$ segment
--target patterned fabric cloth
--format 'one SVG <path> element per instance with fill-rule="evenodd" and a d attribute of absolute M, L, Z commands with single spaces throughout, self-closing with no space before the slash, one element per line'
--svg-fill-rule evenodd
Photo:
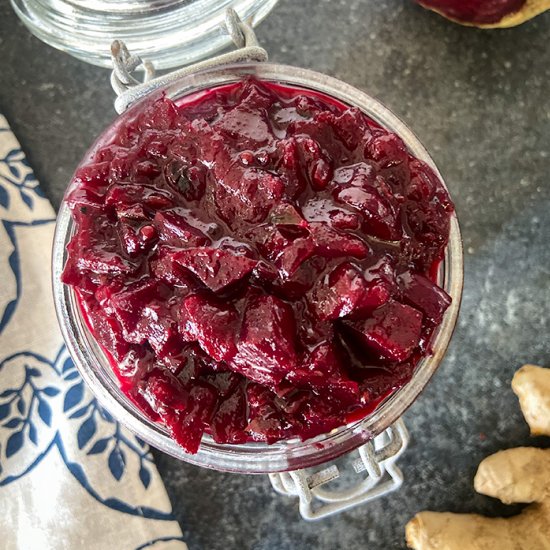
<path fill-rule="evenodd" d="M 55 223 L 53 209 L 42 193 L 22 152 L 5 119 L 0 115 L 0 507 L 0 545 L 4 550 L 95 549 L 135 550 L 139 549 L 186 550 L 179 525 L 172 518 L 170 503 L 147 446 L 117 423 L 106 411 L 102 410 L 84 385 L 65 348 L 57 325 L 51 293 L 50 272 L 51 245 Z"/>

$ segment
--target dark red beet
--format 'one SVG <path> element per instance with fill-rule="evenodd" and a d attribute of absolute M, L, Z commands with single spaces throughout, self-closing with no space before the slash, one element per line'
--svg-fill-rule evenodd
<path fill-rule="evenodd" d="M 189 453 L 196 453 L 199 447 L 201 440 L 206 428 L 210 426 L 212 417 L 216 408 L 217 400 L 217 393 L 214 388 L 206 384 L 199 382 L 195 382 L 188 395 L 186 408 L 180 416 L 177 424 L 173 428 L 175 437 L 178 443 Z"/>
<path fill-rule="evenodd" d="M 238 327 L 237 323 L 238 319 L 237 311 L 230 305 L 226 305 L 222 302 L 212 297 L 197 295 L 193 295 L 188 297 L 183 301 L 179 323 L 179 331 L 185 341 L 197 341 L 203 350 L 216 361 L 226 361 L 232 359 L 237 351 L 235 343 Z"/>
<path fill-rule="evenodd" d="M 422 327 L 422 314 L 416 309 L 398 302 L 390 302 L 376 310 L 367 318 L 356 321 L 345 321 L 346 325 L 357 339 L 369 350 L 378 354 L 387 360 L 401 362 L 409 358 L 419 343 Z"/>
<path fill-rule="evenodd" d="M 315 243 L 311 237 L 299 238 L 289 243 L 277 257 L 275 261 L 282 278 L 287 279 L 292 277 L 301 265 L 315 253 L 316 249 Z"/>
<path fill-rule="evenodd" d="M 497 23 L 507 15 L 519 11 L 524 5 L 527 0 L 417 0 L 419 4 L 438 11 L 449 18 L 466 23 L 488 24 Z"/>
<path fill-rule="evenodd" d="M 296 327 L 293 311 L 290 305 L 274 296 L 268 295 L 258 295 L 249 297 L 246 303 L 238 345 L 238 353 L 233 359 L 232 363 L 235 369 L 250 379 L 260 383 L 275 384 L 281 381 L 284 376 L 296 368 L 298 359 L 295 348 Z"/>
<path fill-rule="evenodd" d="M 219 443 L 245 443 L 248 437 L 245 431 L 247 424 L 247 400 L 242 386 L 239 386 L 232 392 L 224 397 L 212 420 L 210 427 L 211 433 L 214 440 Z"/>
<path fill-rule="evenodd" d="M 312 222 L 309 226 L 312 237 L 315 243 L 318 254 L 329 258 L 348 257 L 350 256 L 361 259 L 367 256 L 369 248 L 362 240 L 352 235 L 340 233 L 326 224 L 318 222 Z"/>
<path fill-rule="evenodd" d="M 212 248 L 202 247 L 200 248 L 191 248 L 173 253 L 173 259 L 178 263 L 193 273 L 209 288 L 215 292 L 221 290 L 230 285 L 238 281 L 249 274 L 258 263 L 244 256 L 238 256 L 228 251 Z"/>
<path fill-rule="evenodd" d="M 154 220 L 156 231 L 159 236 L 160 240 L 167 244 L 177 247 L 202 247 L 211 244 L 210 239 L 204 234 L 196 228 L 188 224 L 186 221 L 187 212 L 183 209 L 175 209 L 171 210 L 158 211 L 155 215 Z"/>
<path fill-rule="evenodd" d="M 401 287 L 404 300 L 411 305 L 424 313 L 425 319 L 437 324 L 441 322 L 444 313 L 450 304 L 451 300 L 447 293 L 427 278 L 417 273 L 406 272 L 399 277 L 399 282 Z"/>
<path fill-rule="evenodd" d="M 248 414 L 250 421 L 246 428 L 247 432 L 253 440 L 262 441 L 272 443 L 285 438 L 291 434 L 291 426 L 282 410 L 275 405 L 276 394 L 258 383 L 250 383 L 247 388 L 247 400 L 249 408 Z"/>
<path fill-rule="evenodd" d="M 367 282 L 360 270 L 350 262 L 341 264 L 323 280 L 321 280 L 309 296 L 309 301 L 318 318 L 324 320 L 334 320 L 340 317 L 353 316 L 362 316 L 382 305 L 389 300 L 391 294 L 390 290 L 385 284 L 378 280 Z"/>
<path fill-rule="evenodd" d="M 349 379 L 333 347 L 328 344 L 321 344 L 311 352 L 300 369 L 293 371 L 287 378 L 294 385 L 299 388 L 312 388 L 317 394 L 322 395 L 324 399 L 335 400 L 339 403 L 346 403 L 350 405 L 357 402 L 358 396 L 358 383 Z"/>
<path fill-rule="evenodd" d="M 400 138 L 381 128 L 361 112 L 318 94 L 248 80 L 187 99 L 178 106 L 166 98 L 150 100 L 138 114 L 120 124 L 110 142 L 102 144 L 88 164 L 79 168 L 67 198 L 77 229 L 70 243 L 63 281 L 78 289 L 82 307 L 94 336 L 110 355 L 123 388 L 150 417 L 163 423 L 186 452 L 196 452 L 205 431 L 218 443 L 271 442 L 297 436 L 303 439 L 319 435 L 367 413 L 384 397 L 410 379 L 451 299 L 431 280 L 447 243 L 452 203 L 433 170 L 409 154 Z"/>

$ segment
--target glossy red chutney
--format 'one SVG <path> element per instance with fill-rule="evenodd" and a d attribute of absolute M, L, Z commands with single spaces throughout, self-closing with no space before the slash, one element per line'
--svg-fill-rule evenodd
<path fill-rule="evenodd" d="M 412 157 L 399 137 L 383 129 L 359 111 L 315 93 L 251 80 L 202 93 L 178 105 L 166 98 L 151 100 L 130 118 L 124 119 L 108 143 L 101 144 L 89 162 L 78 169 L 67 198 L 77 229 L 70 243 L 63 281 L 77 289 L 92 333 L 110 356 L 125 392 L 152 418 L 162 422 L 185 451 L 195 453 L 205 430 L 219 443 L 272 442 L 297 436 L 304 439 L 326 432 L 372 410 L 381 399 L 409 380 L 420 358 L 429 352 L 429 341 L 451 299 L 431 280 L 448 240 L 452 204 L 440 181 L 426 164 Z"/>
<path fill-rule="evenodd" d="M 524 6 L 527 0 L 418 0 L 419 3 L 426 7 L 434 9 L 454 20 L 470 23 L 487 24 L 496 23 L 502 20 L 505 16 L 518 11 Z"/>

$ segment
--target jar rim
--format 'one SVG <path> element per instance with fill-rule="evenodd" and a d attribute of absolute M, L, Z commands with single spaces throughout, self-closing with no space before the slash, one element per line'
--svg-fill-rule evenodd
<path fill-rule="evenodd" d="M 204 436 L 198 452 L 193 455 L 187 454 L 169 435 L 164 427 L 152 421 L 123 393 L 107 358 L 91 334 L 82 316 L 74 288 L 61 283 L 61 275 L 67 256 L 66 247 L 74 231 L 74 224 L 68 207 L 64 198 L 59 211 L 55 232 L 52 259 L 53 292 L 57 316 L 69 352 L 82 377 L 98 400 L 112 416 L 149 444 L 179 459 L 201 466 L 224 471 L 243 473 L 270 473 L 311 467 L 329 461 L 358 447 L 382 432 L 400 417 L 422 391 L 437 369 L 445 353 L 457 321 L 463 287 L 463 257 L 461 236 L 456 213 L 451 214 L 449 238 L 440 270 L 440 283 L 452 299 L 441 324 L 431 337 L 432 354 L 421 359 L 410 381 L 387 397 L 366 417 L 304 442 L 294 439 L 268 445 L 264 443 L 218 444 L 208 435 Z M 261 79 L 324 93 L 345 103 L 357 107 L 385 128 L 400 135 L 412 155 L 429 164 L 446 188 L 445 182 L 427 151 L 407 126 L 385 106 L 364 92 L 335 78 L 313 71 L 289 66 L 266 63 L 249 63 L 212 68 L 184 76 L 162 90 L 168 97 L 179 98 L 201 90 L 235 82 L 250 74 Z M 119 117 L 103 132 L 85 155 L 81 164 L 88 161 L 97 149 L 116 129 L 119 124 L 139 109 L 147 96 Z"/>

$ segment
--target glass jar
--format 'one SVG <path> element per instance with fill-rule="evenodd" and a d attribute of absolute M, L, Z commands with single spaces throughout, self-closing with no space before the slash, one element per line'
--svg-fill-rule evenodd
<path fill-rule="evenodd" d="M 110 46 L 114 38 L 125 41 L 133 52 L 155 63 L 157 70 L 189 64 L 207 57 L 231 44 L 231 37 L 222 29 L 227 8 L 233 8 L 243 20 L 255 26 L 272 10 L 278 0 L 11 0 L 12 6 L 20 18 L 33 34 L 45 42 L 82 60 L 100 66 L 111 67 Z"/>
<path fill-rule="evenodd" d="M 295 439 L 272 444 L 250 443 L 235 445 L 216 443 L 209 435 L 204 435 L 200 449 L 196 455 L 186 454 L 170 436 L 164 427 L 148 419 L 123 393 L 106 356 L 90 332 L 80 310 L 73 288 L 62 284 L 60 278 L 67 257 L 66 246 L 74 232 L 74 225 L 67 205 L 63 203 L 59 212 L 54 242 L 53 261 L 53 282 L 56 308 L 63 335 L 72 357 L 82 376 L 99 401 L 114 417 L 149 444 L 177 458 L 200 466 L 237 473 L 272 473 L 299 470 L 325 463 L 363 445 L 386 430 L 401 417 L 430 379 L 443 358 L 457 319 L 461 297 L 463 277 L 463 262 L 460 232 L 456 216 L 451 217 L 449 244 L 439 271 L 439 283 L 452 298 L 452 302 L 432 340 L 433 353 L 420 362 L 410 382 L 387 398 L 367 417 L 305 442 Z M 183 76 L 161 90 L 175 100 L 202 90 L 234 82 L 250 75 L 260 79 L 323 93 L 358 108 L 383 126 L 401 137 L 413 155 L 427 163 L 439 174 L 432 160 L 422 145 L 404 123 L 378 101 L 357 89 L 334 78 L 308 70 L 287 66 L 264 63 L 254 63 L 216 67 Z M 139 101 L 116 120 L 97 140 L 85 157 L 84 162 L 88 161 L 97 149 L 117 131 L 117 127 L 128 117 L 132 117 L 142 106 Z"/>

